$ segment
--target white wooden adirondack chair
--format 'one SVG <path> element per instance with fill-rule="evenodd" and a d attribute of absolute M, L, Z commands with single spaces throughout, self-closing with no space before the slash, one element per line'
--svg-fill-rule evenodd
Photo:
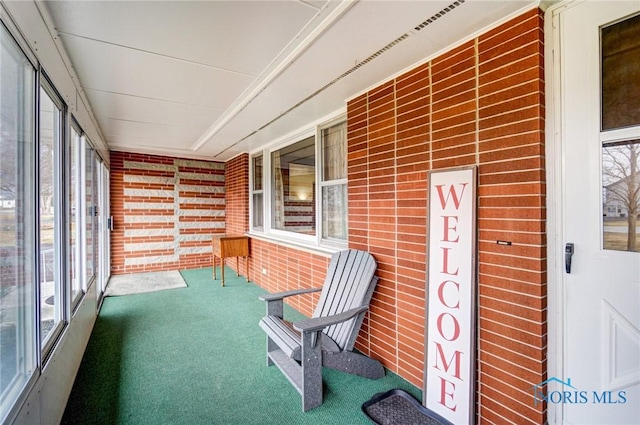
<path fill-rule="evenodd" d="M 345 250 L 333 255 L 324 284 L 322 288 L 303 289 L 259 296 L 260 299 L 267 302 L 267 315 L 261 319 L 260 325 L 267 335 L 267 365 L 276 364 L 301 395 L 303 411 L 307 411 L 321 405 L 323 399 L 322 366 L 374 379 L 382 378 L 385 373 L 381 363 L 359 353 L 352 351 L 360 328 L 378 279 L 374 275 L 376 268 L 376 262 L 368 252 L 354 250 Z M 321 291 L 320 298 L 312 318 L 292 323 L 283 319 L 283 299 L 289 296 L 304 294 Z"/>

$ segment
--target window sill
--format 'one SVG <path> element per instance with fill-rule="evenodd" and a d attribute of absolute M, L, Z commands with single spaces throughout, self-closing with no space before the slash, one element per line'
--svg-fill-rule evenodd
<path fill-rule="evenodd" d="M 335 253 L 348 248 L 347 243 L 343 246 L 334 245 L 330 246 L 317 246 L 306 243 L 293 240 L 278 236 L 264 234 L 258 232 L 250 231 L 245 234 L 251 238 L 275 244 L 280 246 L 297 249 L 304 252 L 329 257 Z"/>

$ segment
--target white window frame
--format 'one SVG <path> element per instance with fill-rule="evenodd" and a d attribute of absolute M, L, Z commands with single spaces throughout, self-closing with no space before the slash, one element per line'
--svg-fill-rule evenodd
<path fill-rule="evenodd" d="M 38 139 L 37 139 L 39 108 L 37 101 L 40 88 L 38 63 L 27 42 L 20 36 L 20 32 L 11 20 L 2 5 L 0 9 L 0 24 L 2 32 L 9 36 L 21 53 L 31 66 L 29 72 L 32 76 L 26 82 L 30 83 L 29 101 L 30 115 L 20 117 L 23 126 L 29 126 L 29 141 L 22 148 L 29 149 L 27 158 L 26 153 L 21 157 L 28 159 L 25 172 L 31 173 L 30 180 L 25 180 L 21 199 L 30 199 L 30 206 L 35 210 L 24 224 L 24 233 L 25 241 L 22 248 L 31 250 L 24 256 L 25 265 L 31 273 L 22 282 L 22 286 L 30 287 L 30 291 L 20 291 L 19 300 L 24 305 L 16 325 L 20 343 L 28 339 L 32 341 L 27 344 L 21 344 L 17 349 L 17 356 L 21 357 L 20 372 L 15 375 L 0 395 L 0 423 L 10 423 L 15 417 L 19 406 L 26 398 L 24 394 L 33 389 L 37 381 L 42 364 L 42 355 L 39 333 L 39 308 L 37 302 L 38 292 L 36 282 L 39 278 L 38 242 L 37 215 L 38 204 L 36 200 L 38 186 L 36 181 L 37 177 L 36 161 Z"/>
<path fill-rule="evenodd" d="M 69 291 L 72 293 L 71 268 L 73 268 L 74 276 L 77 281 L 78 293 L 74 296 L 72 295 L 71 304 L 72 313 L 74 312 L 80 301 L 86 292 L 86 288 L 83 286 L 82 279 L 83 266 L 82 247 L 84 236 L 82 225 L 82 200 L 81 196 L 83 192 L 82 175 L 82 149 L 84 132 L 73 116 L 70 116 L 71 121 L 68 141 L 67 157 L 65 167 L 68 167 L 68 175 L 66 183 L 71 190 L 71 175 L 72 171 L 71 162 L 71 149 L 75 150 L 76 167 L 74 175 L 75 179 L 74 184 L 75 196 L 76 198 L 74 204 L 69 206 L 75 209 L 75 214 L 76 236 L 73 257 L 76 261 L 72 264 L 65 260 L 69 269 L 67 272 L 69 283 Z M 77 146 L 73 146 L 72 141 L 74 131 L 77 135 Z M 71 229 L 67 228 L 69 243 L 71 239 Z M 70 214 L 68 218 L 70 224 L 72 219 Z M 66 249 L 71 249 L 70 242 Z"/>
<path fill-rule="evenodd" d="M 323 161 L 321 141 L 322 130 L 346 120 L 346 112 L 341 110 L 297 130 L 277 140 L 263 148 L 250 152 L 249 181 L 249 234 L 254 237 L 288 245 L 326 253 L 331 253 L 346 248 L 348 244 L 348 238 L 344 240 L 322 238 L 322 210 L 321 187 L 347 183 L 347 179 L 334 180 L 327 182 L 321 182 Z M 272 225 L 272 164 L 271 157 L 272 153 L 310 137 L 314 137 L 315 159 L 315 211 L 316 217 L 315 235 L 307 235 L 290 231 L 274 229 Z M 254 218 L 253 194 L 257 193 L 253 187 L 254 178 L 253 161 L 260 154 L 263 158 L 263 191 L 263 229 L 253 228 Z"/>
<path fill-rule="evenodd" d="M 316 205 L 318 228 L 317 236 L 318 236 L 318 245 L 331 246 L 342 249 L 346 248 L 348 244 L 348 222 L 347 225 L 347 236 L 344 240 L 336 238 L 323 238 L 322 217 L 323 212 L 322 197 L 322 189 L 325 187 L 347 185 L 348 181 L 347 175 L 342 179 L 328 180 L 324 182 L 323 175 L 324 161 L 322 145 L 322 133 L 324 129 L 331 127 L 344 122 L 346 124 L 347 121 L 345 113 L 333 119 L 323 123 L 317 127 L 316 144 L 316 179 L 318 186 L 316 201 Z M 347 222 L 348 220 L 348 204 L 347 206 Z M 347 152 L 346 145 L 345 147 L 345 155 Z"/>
<path fill-rule="evenodd" d="M 316 221 L 315 235 L 307 235 L 290 231 L 275 229 L 272 224 L 273 217 L 272 200 L 273 195 L 272 188 L 272 165 L 271 156 L 274 152 L 304 140 L 311 137 L 316 137 L 315 128 L 308 128 L 303 131 L 283 140 L 270 148 L 265 150 L 266 155 L 263 159 L 264 187 L 263 194 L 263 201 L 265 205 L 265 214 L 264 223 L 265 233 L 271 234 L 277 238 L 290 241 L 298 244 L 309 245 L 317 245 L 316 241 L 318 230 L 318 226 Z M 314 145 L 316 157 L 316 163 L 315 167 L 316 175 L 316 186 L 317 184 L 317 140 L 314 140 Z"/>
<path fill-rule="evenodd" d="M 250 207 L 249 210 L 249 227 L 251 231 L 264 232 L 265 222 L 264 206 L 265 200 L 265 154 L 262 150 L 250 155 L 249 174 L 250 189 L 249 202 Z M 254 206 L 253 204 L 254 196 L 258 194 L 262 195 L 263 203 L 262 226 L 258 227 L 254 226 Z M 262 157 L 262 189 L 256 190 L 254 187 L 254 160 L 259 157 Z"/>
<path fill-rule="evenodd" d="M 80 162 L 81 166 L 80 179 L 79 183 L 81 187 L 80 195 L 81 215 L 80 222 L 82 226 L 81 233 L 81 248 L 82 258 L 80 262 L 81 270 L 81 288 L 86 293 L 95 280 L 96 275 L 95 258 L 96 255 L 95 250 L 97 245 L 95 233 L 95 219 L 92 219 L 91 235 L 87 235 L 87 211 L 91 208 L 96 208 L 96 192 L 95 188 L 96 184 L 95 159 L 96 153 L 91 142 L 86 132 L 81 135 L 81 157 Z M 92 251 L 92 259 L 93 265 L 90 276 L 87 275 L 87 259 L 88 243 L 89 237 L 91 237 Z M 92 187 L 89 189 L 86 184 L 87 180 L 87 150 L 91 150 L 91 156 L 89 160 L 91 162 L 92 182 Z M 87 205 L 87 191 L 91 189 L 91 205 Z"/>
<path fill-rule="evenodd" d="M 52 178 L 54 201 L 53 207 L 55 212 L 53 225 L 55 238 L 53 246 L 54 256 L 54 268 L 53 275 L 56 300 L 54 306 L 54 327 L 50 330 L 45 338 L 40 341 L 43 363 L 48 360 L 54 345 L 59 336 L 69 320 L 69 295 L 70 289 L 66 277 L 66 262 L 62 260 L 66 251 L 66 233 L 65 222 L 66 212 L 64 207 L 66 194 L 64 187 L 62 162 L 65 158 L 61 155 L 68 134 L 67 125 L 67 106 L 46 73 L 41 67 L 39 71 L 39 88 L 37 98 L 37 116 L 38 129 L 37 133 L 38 161 L 41 147 L 40 121 L 41 117 L 41 101 L 40 90 L 44 91 L 58 112 L 56 119 L 57 126 L 52 129 L 55 134 L 52 147 L 56 154 L 53 159 Z M 38 333 L 42 332 L 40 315 L 42 314 L 42 296 L 38 295 L 39 302 L 38 321 L 40 328 Z M 44 264 L 39 264 L 36 271 L 37 279 L 37 284 L 40 289 L 41 272 L 44 268 Z M 37 196 L 38 202 L 37 214 L 40 221 L 40 183 L 38 182 Z M 40 227 L 39 221 L 37 228 L 38 238 L 38 249 L 41 250 Z M 42 253 L 38 252 L 40 261 L 43 261 Z M 40 170 L 37 174 L 40 180 Z"/>

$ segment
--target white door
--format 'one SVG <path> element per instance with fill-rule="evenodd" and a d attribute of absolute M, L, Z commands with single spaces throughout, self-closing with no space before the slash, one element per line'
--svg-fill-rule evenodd
<path fill-rule="evenodd" d="M 102 223 L 101 230 L 101 274 L 102 282 L 101 289 L 104 294 L 110 275 L 110 233 L 111 231 L 109 226 L 110 210 L 110 201 L 109 197 L 110 193 L 110 180 L 109 169 L 102 163 L 101 167 L 102 171 L 102 182 L 101 186 L 102 190 L 101 201 L 102 201 L 101 216 Z"/>
<path fill-rule="evenodd" d="M 564 424 L 640 424 L 640 234 L 635 247 L 628 243 L 630 227 L 634 238 L 638 230 L 636 220 L 629 220 L 629 212 L 638 215 L 640 198 L 633 198 L 636 188 L 640 192 L 640 27 L 640 1 L 578 2 L 558 11 L 559 50 L 560 76 L 562 167 L 562 244 L 574 243 L 570 272 L 563 270 L 564 281 L 563 354 L 562 377 L 558 377 L 564 396 L 557 393 L 551 403 L 561 403 Z"/>
<path fill-rule="evenodd" d="M 95 232 L 98 242 L 96 246 L 97 250 L 95 254 L 97 281 L 97 296 L 99 304 L 106 289 L 108 278 L 110 273 L 109 254 L 109 230 L 107 224 L 107 220 L 109 213 L 109 201 L 108 197 L 109 191 L 108 170 L 100 158 L 96 157 L 95 163 L 97 191 L 96 205 L 98 206 L 98 213 L 94 219 Z"/>

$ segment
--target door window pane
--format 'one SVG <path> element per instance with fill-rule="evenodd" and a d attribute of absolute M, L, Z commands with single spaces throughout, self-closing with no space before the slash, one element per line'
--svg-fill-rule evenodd
<path fill-rule="evenodd" d="M 602 162 L 603 178 L 603 249 L 640 252 L 640 220 L 638 220 L 640 213 L 640 140 L 622 143 L 612 143 L 603 145 L 603 158 Z"/>
<path fill-rule="evenodd" d="M 640 125 L 640 14 L 616 24 L 603 28 L 601 33 L 602 65 L 602 131 L 637 125 Z"/>
<path fill-rule="evenodd" d="M 55 224 L 59 221 L 58 200 L 58 193 L 59 189 L 57 168 L 61 130 L 61 113 L 45 89 L 40 88 L 40 95 L 39 170 L 39 215 L 40 237 L 40 274 L 39 278 L 41 303 L 41 339 L 43 346 L 56 326 L 62 319 L 62 297 L 59 274 L 59 228 Z"/>
<path fill-rule="evenodd" d="M 272 167 L 272 228 L 310 235 L 315 235 L 315 138 L 313 136 L 273 152 L 271 157 Z"/>
<path fill-rule="evenodd" d="M 34 255 L 35 206 L 34 153 L 34 97 L 35 71 L 6 30 L 0 24 L 0 152 L 2 156 L 0 163 L 0 400 L 0 423 L 4 420 L 5 416 L 34 372 L 36 365 L 36 318 Z"/>

